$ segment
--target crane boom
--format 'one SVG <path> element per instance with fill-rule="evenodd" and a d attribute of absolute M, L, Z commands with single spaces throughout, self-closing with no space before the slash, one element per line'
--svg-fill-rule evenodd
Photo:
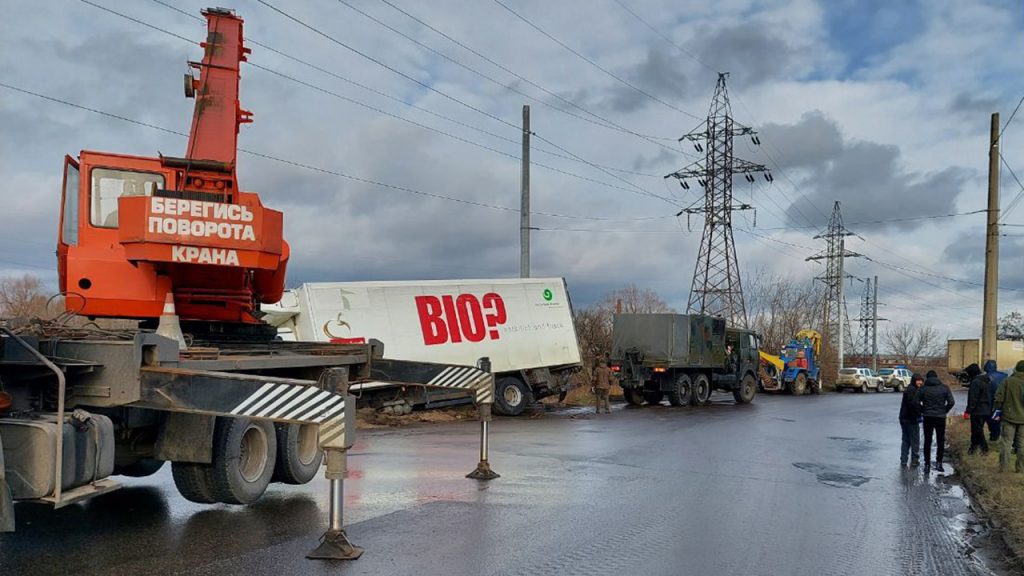
<path fill-rule="evenodd" d="M 82 150 L 77 160 L 67 156 L 58 245 L 59 282 L 68 310 L 92 317 L 151 319 L 161 316 L 167 295 L 172 293 L 178 314 L 184 321 L 259 324 L 258 305 L 279 301 L 284 287 L 289 248 L 283 237 L 283 213 L 264 207 L 257 194 L 240 190 L 236 175 L 237 140 L 240 125 L 251 121 L 251 114 L 239 105 L 239 68 L 249 51 L 243 44 L 243 20 L 228 9 L 204 9 L 208 30 L 202 61 L 190 63 L 200 77 L 185 76 L 185 95 L 196 99 L 187 149 L 183 157 L 162 156 L 154 158 Z"/>

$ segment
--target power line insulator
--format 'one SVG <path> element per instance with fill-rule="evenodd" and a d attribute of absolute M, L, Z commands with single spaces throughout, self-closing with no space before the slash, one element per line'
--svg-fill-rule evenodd
<path fill-rule="evenodd" d="M 694 146 L 697 152 L 703 152 L 703 146 L 699 143 L 695 143 Z"/>
<path fill-rule="evenodd" d="M 686 180 L 681 180 L 680 183 L 681 187 L 686 190 L 688 190 L 691 188 Z"/>

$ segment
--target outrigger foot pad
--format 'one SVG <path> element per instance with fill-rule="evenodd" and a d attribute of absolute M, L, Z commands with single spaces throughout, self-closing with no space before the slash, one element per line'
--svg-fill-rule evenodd
<path fill-rule="evenodd" d="M 475 470 L 466 475 L 466 478 L 482 480 L 492 480 L 500 477 L 500 475 L 492 470 L 491 469 L 487 461 L 481 461 L 478 465 Z"/>
<path fill-rule="evenodd" d="M 308 553 L 306 557 L 310 559 L 345 560 L 356 560 L 362 555 L 363 549 L 352 544 L 348 538 L 344 530 L 328 530 L 321 539 L 320 545 L 316 548 Z"/>

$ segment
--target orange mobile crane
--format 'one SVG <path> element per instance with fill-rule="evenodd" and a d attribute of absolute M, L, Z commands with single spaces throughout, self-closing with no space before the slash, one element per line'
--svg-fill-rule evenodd
<path fill-rule="evenodd" d="M 258 304 L 278 302 L 283 291 L 289 248 L 282 234 L 283 213 L 264 207 L 257 194 L 240 190 L 236 172 L 237 142 L 240 124 L 252 122 L 252 115 L 239 104 L 239 67 L 250 51 L 243 45 L 243 20 L 228 10 L 212 9 L 204 12 L 210 24 L 202 62 L 189 62 L 200 76 L 185 75 L 185 93 L 196 100 L 185 157 L 143 157 L 82 150 L 78 161 L 67 156 L 58 246 L 58 266 L 61 292 L 66 294 L 66 309 L 85 316 L 148 319 L 159 318 L 170 293 L 182 321 L 257 325 Z"/>
<path fill-rule="evenodd" d="M 342 526 L 342 491 L 347 451 L 353 440 L 355 400 L 347 394 L 349 382 L 386 381 L 401 384 L 467 389 L 481 408 L 481 457 L 472 478 L 493 479 L 487 460 L 487 431 L 494 386 L 488 360 L 481 359 L 479 368 L 384 360 L 382 343 L 346 344 L 276 341 L 274 328 L 260 322 L 259 304 L 280 300 L 290 248 L 282 237 L 282 213 L 264 207 L 256 194 L 239 190 L 236 172 L 238 126 L 252 119 L 238 104 L 239 68 L 249 51 L 243 44 L 242 19 L 227 9 L 204 10 L 209 27 L 202 62 L 190 64 L 200 75 L 186 74 L 185 93 L 196 100 L 186 156 L 156 158 L 83 151 L 77 160 L 66 157 L 57 251 L 60 289 L 67 310 L 54 321 L 30 323 L 18 331 L 0 322 L 0 532 L 15 530 L 14 501 L 43 501 L 57 508 L 119 488 L 112 475 L 148 476 L 170 461 L 175 485 L 185 498 L 200 503 L 248 504 L 260 498 L 271 482 L 309 483 L 324 462 L 330 486 L 329 527 L 311 558 L 355 559 L 362 551 L 348 541 Z M 118 331 L 70 321 L 76 316 L 140 320 L 140 328 Z M 187 346 L 182 329 L 192 336 Z"/>

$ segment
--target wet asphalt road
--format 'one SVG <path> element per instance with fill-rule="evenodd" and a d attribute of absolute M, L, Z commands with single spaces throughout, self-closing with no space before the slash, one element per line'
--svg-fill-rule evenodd
<path fill-rule="evenodd" d="M 868 393 L 795 398 L 760 395 L 750 406 L 736 406 L 723 394 L 710 406 L 690 408 L 614 406 L 611 416 L 583 416 L 580 410 L 546 415 L 539 419 L 499 419 L 492 427 L 492 464 L 503 477 L 488 484 L 462 478 L 475 466 L 478 424 L 470 422 L 362 432 L 350 459 L 350 477 L 346 484 L 346 525 L 351 538 L 367 550 L 360 560 L 343 564 L 308 561 L 302 556 L 315 544 L 326 523 L 326 482 L 321 479 L 301 488 L 273 485 L 264 499 L 250 507 L 192 505 L 176 494 L 168 467 L 151 478 L 128 479 L 123 490 L 58 512 L 35 505 L 17 505 L 18 533 L 0 536 L 0 574 L 187 574 L 588 575 L 969 575 L 993 573 L 968 548 L 963 535 L 977 526 L 954 479 L 899 469 L 898 395 Z"/>

